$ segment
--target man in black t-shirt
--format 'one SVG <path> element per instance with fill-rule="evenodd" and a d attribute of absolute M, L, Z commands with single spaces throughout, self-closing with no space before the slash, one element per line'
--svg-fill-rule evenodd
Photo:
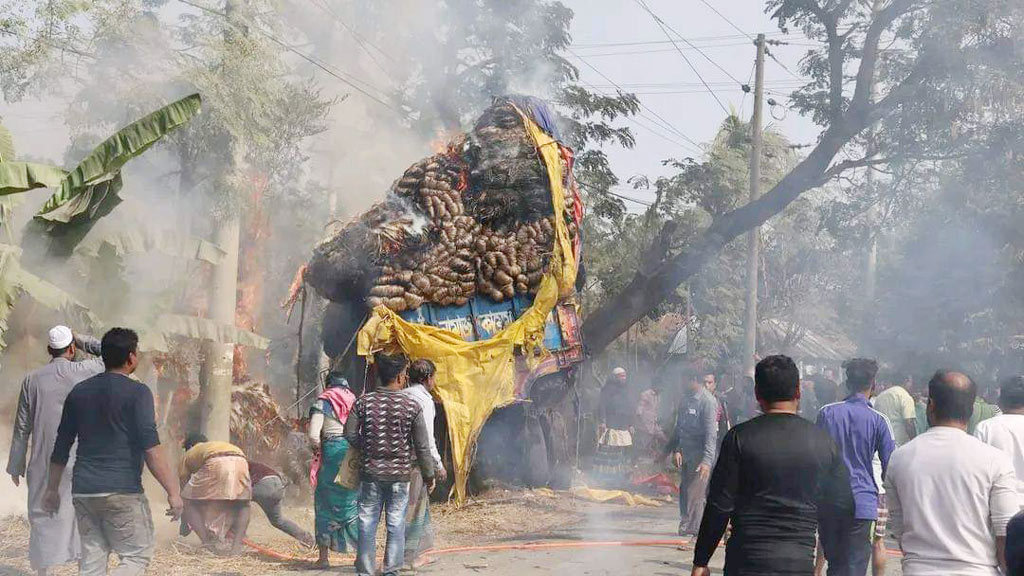
<path fill-rule="evenodd" d="M 797 415 L 800 397 L 798 368 L 789 357 L 779 355 L 766 357 L 756 366 L 755 391 L 763 415 L 736 426 L 727 433 L 711 478 L 707 501 L 695 548 L 692 576 L 709 576 L 708 564 L 730 521 L 734 527 L 726 549 L 725 572 L 726 576 L 748 576 L 765 574 L 812 575 L 818 515 L 828 507 L 833 512 L 852 513 L 853 502 L 846 468 L 835 444 L 826 432 Z"/>
<path fill-rule="evenodd" d="M 113 328 L 104 335 L 101 344 L 101 353 L 106 371 L 76 385 L 68 395 L 64 405 L 50 464 L 47 489 L 44 499 L 44 509 L 54 513 L 61 505 L 58 489 L 74 443 L 78 441 L 77 455 L 72 478 L 72 497 L 81 543 L 79 574 L 83 576 L 107 575 L 109 552 L 115 552 L 121 560 L 116 572 L 120 576 L 134 576 L 144 573 L 152 556 L 154 545 L 153 525 L 149 505 L 143 491 L 141 479 L 144 462 L 168 494 L 168 515 L 177 521 L 182 509 L 179 485 L 160 448 L 155 421 L 153 396 L 147 386 L 128 377 L 137 367 L 138 336 L 133 330 Z"/>

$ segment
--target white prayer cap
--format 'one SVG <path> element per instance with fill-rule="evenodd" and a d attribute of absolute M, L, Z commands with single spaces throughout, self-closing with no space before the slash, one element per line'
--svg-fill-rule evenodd
<path fill-rule="evenodd" d="M 73 341 L 73 335 L 71 329 L 62 325 L 58 325 L 49 330 L 48 344 L 49 348 L 55 350 L 61 350 L 69 346 Z"/>
<path fill-rule="evenodd" d="M 626 371 L 624 368 L 620 367 L 616 367 L 612 372 L 613 375 L 618 376 L 622 376 L 626 375 Z"/>

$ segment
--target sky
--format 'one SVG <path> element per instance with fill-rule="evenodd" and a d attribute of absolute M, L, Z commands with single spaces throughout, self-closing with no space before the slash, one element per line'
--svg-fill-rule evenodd
<path fill-rule="evenodd" d="M 624 123 L 633 129 L 637 142 L 632 151 L 610 146 L 607 151 L 621 182 L 616 193 L 648 202 L 653 199 L 653 191 L 635 190 L 626 181 L 635 174 L 654 178 L 669 173 L 662 163 L 666 158 L 700 157 L 697 145 L 712 140 L 728 110 L 738 111 L 744 119 L 751 117 L 753 97 L 741 91 L 741 83 L 752 83 L 755 48 L 752 39 L 758 32 L 791 44 L 769 47 L 780 63 L 768 58 L 765 65 L 766 97 L 776 100 L 776 106 L 765 105 L 765 125 L 778 129 L 794 143 L 813 143 L 819 131 L 813 124 L 785 107 L 788 95 L 798 83 L 799 60 L 813 44 L 798 31 L 784 36 L 764 12 L 764 0 L 561 0 L 574 11 L 571 31 L 573 42 L 568 58 L 580 69 L 582 81 L 602 92 L 614 93 L 616 85 L 637 95 L 643 106 L 639 116 Z M 20 154 L 59 164 L 68 143 L 61 120 L 64 105 L 51 99 L 32 99 L 14 106 L 0 102 L 0 116 L 18 138 Z M 665 31 L 645 9 L 641 1 L 664 22 Z M 335 87 L 333 78 L 317 76 L 322 85 Z M 643 203 L 628 203 L 633 210 L 643 209 Z M 702 84 L 702 79 L 709 85 L 715 97 Z M 676 45 L 690 62 L 684 61 Z M 677 42 L 669 42 L 666 32 Z"/>
<path fill-rule="evenodd" d="M 639 200 L 653 201 L 653 191 L 635 190 L 626 181 L 630 176 L 642 174 L 652 178 L 669 173 L 661 164 L 667 158 L 700 157 L 693 143 L 706 143 L 714 137 L 728 110 L 735 110 L 748 120 L 752 112 L 753 93 L 744 96 L 740 83 L 753 83 L 752 75 L 756 52 L 752 37 L 765 32 L 770 40 L 780 40 L 792 44 L 768 47 L 781 64 L 766 57 L 765 72 L 766 97 L 776 100 L 777 106 L 764 105 L 764 121 L 798 144 L 814 143 L 818 133 L 813 123 L 785 107 L 793 87 L 799 84 L 799 61 L 813 43 L 796 30 L 785 36 L 765 13 L 763 0 L 643 0 L 659 18 L 691 64 L 686 62 L 654 19 L 637 0 L 563 0 L 573 11 L 571 60 L 580 70 L 582 81 L 609 93 L 616 91 L 613 83 L 638 96 L 643 107 L 639 118 L 625 124 L 633 128 L 637 141 L 635 149 L 607 148 L 612 166 L 622 182 L 616 192 Z M 701 77 L 710 86 L 718 100 L 701 84 Z"/>

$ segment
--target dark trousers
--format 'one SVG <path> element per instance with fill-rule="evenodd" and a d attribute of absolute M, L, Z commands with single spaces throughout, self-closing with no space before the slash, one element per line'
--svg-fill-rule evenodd
<path fill-rule="evenodd" d="M 866 576 L 872 552 L 872 541 L 875 521 L 856 519 L 852 517 L 828 517 L 822 519 L 819 525 L 819 536 L 828 565 L 827 576 Z"/>
<path fill-rule="evenodd" d="M 697 468 L 702 460 L 690 460 L 684 459 L 682 467 L 679 498 L 680 516 L 680 531 L 694 534 L 698 532 L 706 501 L 707 483 L 700 480 L 697 474 Z"/>

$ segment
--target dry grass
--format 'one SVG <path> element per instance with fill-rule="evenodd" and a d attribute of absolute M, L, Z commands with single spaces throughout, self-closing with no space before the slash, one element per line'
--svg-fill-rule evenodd
<path fill-rule="evenodd" d="M 486 544 L 500 541 L 537 539 L 580 522 L 583 515 L 569 497 L 556 498 L 526 491 L 494 490 L 460 508 L 447 504 L 435 505 L 432 509 L 438 547 Z M 237 557 L 226 558 L 216 556 L 200 548 L 194 535 L 184 540 L 177 537 L 173 526 L 156 517 L 158 547 L 148 573 L 160 575 L 189 576 L 248 576 L 274 573 L 280 570 L 298 570 L 309 566 L 306 562 L 273 560 L 251 551 Z M 0 576 L 29 576 L 32 572 L 27 558 L 28 540 L 28 522 L 22 517 L 8 517 L 0 520 Z M 312 560 L 316 555 L 268 525 L 261 512 L 254 511 L 249 533 L 250 539 L 278 553 Z M 312 507 L 290 507 L 286 515 L 301 525 L 313 527 Z M 78 573 L 75 566 L 69 564 L 54 571 L 54 576 L 72 576 Z M 335 554 L 331 562 L 336 566 L 351 564 L 353 557 Z M 153 502 L 154 513 L 160 505 Z"/>

